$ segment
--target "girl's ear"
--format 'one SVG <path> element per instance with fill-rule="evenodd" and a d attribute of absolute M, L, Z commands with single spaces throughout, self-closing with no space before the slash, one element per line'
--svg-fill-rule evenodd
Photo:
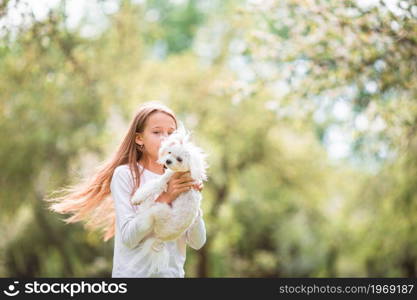
<path fill-rule="evenodd" d="M 135 140 L 136 143 L 138 144 L 142 144 L 143 140 L 142 142 L 142 135 L 140 133 L 136 133 Z"/>

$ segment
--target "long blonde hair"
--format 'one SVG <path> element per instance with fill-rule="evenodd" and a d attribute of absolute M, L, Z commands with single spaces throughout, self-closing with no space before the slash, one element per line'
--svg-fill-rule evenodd
<path fill-rule="evenodd" d="M 73 214 L 63 221 L 67 223 L 73 223 L 82 221 L 86 221 L 85 226 L 90 229 L 98 229 L 102 231 L 104 241 L 108 240 L 114 236 L 115 228 L 115 215 L 113 201 L 111 197 L 110 185 L 113 173 L 116 167 L 124 164 L 128 164 L 134 179 L 135 187 L 132 193 L 139 187 L 141 173 L 137 163 L 143 155 L 142 151 L 136 143 L 135 140 L 137 133 L 143 133 L 148 117 L 155 112 L 162 112 L 167 114 L 173 118 L 178 128 L 177 120 L 173 111 L 162 103 L 155 101 L 142 103 L 129 126 L 129 128 L 120 145 L 117 151 L 110 160 L 101 164 L 92 178 L 84 178 L 81 183 L 73 186 L 66 187 L 52 193 L 51 195 L 64 192 L 63 196 L 44 198 L 48 202 L 52 202 L 48 209 L 61 214 Z"/>

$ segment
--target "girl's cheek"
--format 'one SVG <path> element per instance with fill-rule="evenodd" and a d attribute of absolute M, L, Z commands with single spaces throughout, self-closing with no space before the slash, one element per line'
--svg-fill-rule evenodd
<path fill-rule="evenodd" d="M 160 139 L 156 134 L 152 139 L 152 144 L 156 146 L 160 144 Z"/>
<path fill-rule="evenodd" d="M 159 149 L 161 142 L 159 138 L 158 138 L 154 140 L 154 143 L 155 147 Z"/>

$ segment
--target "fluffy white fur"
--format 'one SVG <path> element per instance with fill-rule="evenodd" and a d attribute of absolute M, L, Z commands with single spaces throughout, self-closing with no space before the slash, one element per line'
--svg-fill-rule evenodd
<path fill-rule="evenodd" d="M 142 245 L 140 252 L 138 256 L 138 260 L 149 263 L 150 273 L 156 273 L 161 272 L 167 267 L 169 259 L 169 254 L 164 241 L 174 240 L 180 237 L 193 223 L 198 214 L 200 207 L 202 197 L 200 192 L 192 189 L 179 195 L 172 203 L 172 207 L 167 204 L 154 201 L 162 192 L 166 190 L 170 179 L 175 172 L 190 171 L 192 179 L 197 183 L 207 180 L 206 170 L 208 166 L 205 160 L 206 156 L 202 149 L 192 144 L 189 140 L 189 135 L 183 127 L 172 134 L 162 142 L 158 155 L 158 163 L 165 165 L 167 168 L 164 174 L 159 178 L 148 182 L 142 186 L 136 191 L 131 200 L 132 204 L 139 205 L 153 217 L 154 235 L 149 237 Z M 143 259 L 146 255 L 147 259 Z"/>

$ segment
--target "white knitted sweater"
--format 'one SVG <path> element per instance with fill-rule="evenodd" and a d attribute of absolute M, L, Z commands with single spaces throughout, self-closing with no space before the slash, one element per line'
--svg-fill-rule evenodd
<path fill-rule="evenodd" d="M 130 171 L 128 165 L 121 165 L 116 168 L 112 178 L 110 187 L 116 215 L 116 221 L 112 277 L 184 277 L 184 265 L 186 257 L 186 245 L 198 250 L 205 244 L 206 238 L 206 231 L 201 208 L 199 215 L 191 227 L 177 240 L 164 242 L 170 254 L 169 265 L 168 270 L 163 273 L 153 274 L 150 273 L 146 263 L 137 262 L 138 250 L 141 245 L 154 233 L 146 211 L 140 209 L 140 206 L 135 206 L 130 203 L 131 193 L 134 187 L 134 182 Z M 141 185 L 162 175 L 158 174 L 145 169 L 141 177 Z M 140 170 L 142 170 L 142 166 L 138 164 Z M 135 261 L 135 265 L 131 264 Z"/>

